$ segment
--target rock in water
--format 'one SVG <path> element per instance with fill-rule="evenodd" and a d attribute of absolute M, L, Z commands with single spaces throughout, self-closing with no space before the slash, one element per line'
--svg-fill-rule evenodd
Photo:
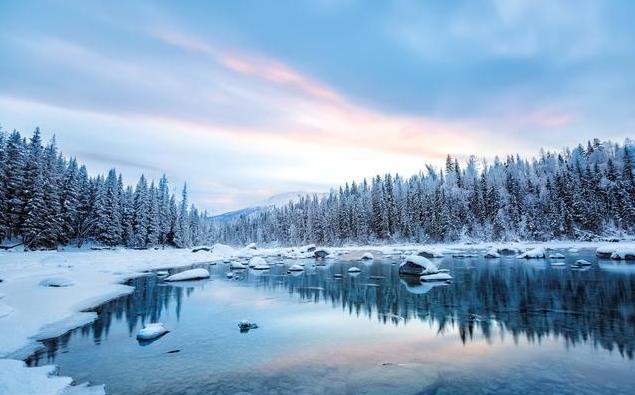
<path fill-rule="evenodd" d="M 352 267 L 348 269 L 348 272 L 351 273 L 357 273 L 361 272 L 361 269 L 360 269 L 356 267 Z"/>
<path fill-rule="evenodd" d="M 437 266 L 425 257 L 415 255 L 411 255 L 404 258 L 404 260 L 401 264 L 399 269 L 399 273 L 402 274 L 418 275 L 429 274 L 437 273 L 439 270 Z"/>
<path fill-rule="evenodd" d="M 297 264 L 294 264 L 287 270 L 291 272 L 296 271 L 303 271 L 304 269 L 303 267 Z"/>
<path fill-rule="evenodd" d="M 165 279 L 165 281 L 183 281 L 200 279 L 209 278 L 210 274 L 208 270 L 201 268 L 196 269 L 192 269 L 181 272 L 170 276 Z"/>
<path fill-rule="evenodd" d="M 163 323 L 151 323 L 145 325 L 143 329 L 138 332 L 137 337 L 138 340 L 150 340 L 158 338 L 169 332 Z"/>
<path fill-rule="evenodd" d="M 323 249 L 318 249 L 314 251 L 314 257 L 317 258 L 324 258 L 329 255 L 328 251 L 327 251 Z"/>
<path fill-rule="evenodd" d="M 258 325 L 249 321 L 250 320 L 241 320 L 238 324 L 238 326 L 241 332 L 248 332 L 249 330 L 258 328 Z"/>

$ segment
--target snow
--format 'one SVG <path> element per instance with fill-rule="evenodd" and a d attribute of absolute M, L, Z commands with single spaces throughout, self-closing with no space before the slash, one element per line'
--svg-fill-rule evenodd
<path fill-rule="evenodd" d="M 0 394 L 19 394 L 23 395 L 32 394 L 59 394 L 72 383 L 72 379 L 68 377 L 55 376 L 56 367 L 51 365 L 33 368 L 27 368 L 24 362 L 16 360 L 0 359 Z"/>
<path fill-rule="evenodd" d="M 257 248 L 256 243 L 251 243 L 246 246 L 245 245 L 245 249 L 250 250 L 256 250 Z"/>
<path fill-rule="evenodd" d="M 360 269 L 356 267 L 352 267 L 348 269 L 348 272 L 351 273 L 357 273 L 361 272 L 361 269 Z"/>
<path fill-rule="evenodd" d="M 201 268 L 192 269 L 181 272 L 170 276 L 164 280 L 168 282 L 175 281 L 182 281 L 202 279 L 211 277 L 208 270 Z"/>
<path fill-rule="evenodd" d="M 549 265 L 554 266 L 564 266 L 567 264 L 563 261 L 553 261 L 549 263 L 551 264 Z"/>
<path fill-rule="evenodd" d="M 254 266 L 253 269 L 256 270 L 269 270 L 271 268 L 270 265 L 266 264 L 259 264 Z"/>
<path fill-rule="evenodd" d="M 536 259 L 545 258 L 546 253 L 545 252 L 545 248 L 543 247 L 539 247 L 532 249 L 525 252 L 517 256 L 517 258 L 522 259 Z"/>
<path fill-rule="evenodd" d="M 365 252 L 361 257 L 360 259 L 363 260 L 373 260 L 374 258 L 373 254 L 369 252 Z"/>
<path fill-rule="evenodd" d="M 137 334 L 137 340 L 150 340 L 155 339 L 169 332 L 163 323 L 151 323 L 145 325 Z"/>
<path fill-rule="evenodd" d="M 577 266 L 591 266 L 591 263 L 588 261 L 581 259 L 577 260 L 576 260 L 574 265 Z"/>
<path fill-rule="evenodd" d="M 444 272 L 439 272 L 441 273 L 427 274 L 423 275 L 420 277 L 420 281 L 426 282 L 431 281 L 429 282 L 436 281 L 443 281 L 452 280 L 452 276 L 448 273 Z"/>
<path fill-rule="evenodd" d="M 304 269 L 303 267 L 297 264 L 293 264 L 295 265 L 290 266 L 288 270 L 289 271 L 303 271 Z"/>
<path fill-rule="evenodd" d="M 299 248 L 299 252 L 301 253 L 312 252 L 316 250 L 316 245 L 314 244 L 308 244 L 310 245 L 306 245 Z"/>
<path fill-rule="evenodd" d="M 68 287 L 74 285 L 73 281 L 67 278 L 63 277 L 52 277 L 50 278 L 46 278 L 40 281 L 39 285 L 41 286 L 48 287 Z"/>
<path fill-rule="evenodd" d="M 212 253 L 218 256 L 235 256 L 239 254 L 237 250 L 232 247 L 222 244 L 214 244 L 212 247 Z"/>

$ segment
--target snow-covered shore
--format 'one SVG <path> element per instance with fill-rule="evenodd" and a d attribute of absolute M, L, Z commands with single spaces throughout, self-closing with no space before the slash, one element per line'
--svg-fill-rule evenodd
<path fill-rule="evenodd" d="M 20 360 L 32 353 L 38 346 L 38 340 L 58 336 L 72 329 L 90 322 L 96 318 L 96 314 L 85 310 L 122 295 L 132 292 L 132 288 L 123 284 L 127 279 L 142 275 L 144 271 L 190 266 L 197 263 L 226 260 L 235 257 L 272 256 L 299 257 L 306 256 L 308 252 L 286 248 L 246 249 L 233 249 L 223 245 L 210 252 L 202 251 L 194 253 L 188 249 L 144 250 L 140 251 L 123 249 L 97 251 L 79 250 L 36 252 L 0 251 L 0 340 L 0 394 L 21 392 L 43 394 L 60 394 L 67 390 L 73 379 L 53 376 L 54 368 L 24 368 Z M 523 251 L 540 246 L 549 249 L 635 248 L 635 242 L 613 243 L 567 242 L 535 243 L 498 243 L 423 245 L 408 244 L 373 246 L 349 246 L 326 249 L 332 253 L 345 257 L 347 252 L 357 257 L 363 251 L 371 251 L 376 254 L 396 256 L 419 251 L 423 249 L 436 251 L 440 254 L 468 250 L 483 252 L 499 248 L 507 248 Z M 73 386 L 72 390 L 93 393 L 103 393 L 103 387 L 81 387 Z"/>

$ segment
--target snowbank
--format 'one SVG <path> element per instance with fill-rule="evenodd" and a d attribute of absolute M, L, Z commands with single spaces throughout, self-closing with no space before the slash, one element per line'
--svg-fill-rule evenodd
<path fill-rule="evenodd" d="M 155 339 L 164 335 L 169 332 L 163 323 L 151 323 L 145 325 L 137 334 L 137 340 L 150 340 Z"/>
<path fill-rule="evenodd" d="M 404 261 L 400 264 L 399 273 L 404 274 L 420 275 L 427 274 L 438 273 L 439 271 L 438 267 L 428 259 L 424 257 L 416 255 L 411 255 L 404 258 Z"/>
<path fill-rule="evenodd" d="M 545 258 L 546 253 L 545 252 L 545 248 L 543 247 L 539 247 L 532 249 L 525 252 L 517 256 L 517 258 L 522 259 L 538 259 Z"/>
<path fill-rule="evenodd" d="M 202 279 L 211 277 L 208 270 L 201 268 L 192 269 L 181 272 L 170 276 L 164 280 L 168 282 L 177 281 L 182 281 Z"/>
<path fill-rule="evenodd" d="M 217 257 L 230 257 L 238 255 L 238 251 L 232 247 L 222 244 L 214 244 L 212 247 L 212 254 Z"/>

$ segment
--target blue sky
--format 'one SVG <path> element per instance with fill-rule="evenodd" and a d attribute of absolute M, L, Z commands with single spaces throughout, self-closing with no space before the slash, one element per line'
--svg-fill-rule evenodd
<path fill-rule="evenodd" d="M 473 153 L 486 158 L 515 152 L 532 155 L 540 148 L 557 149 L 596 137 L 620 141 L 635 134 L 635 1 L 421 1 L 371 2 L 354 0 L 166 2 L 82 1 L 5 1 L 0 2 L 0 123 L 4 129 L 18 129 L 28 134 L 38 124 L 47 137 L 55 133 L 65 154 L 79 157 L 94 173 L 116 166 L 132 181 L 142 172 L 153 178 L 165 171 L 175 184 L 188 180 L 195 203 L 215 213 L 252 204 L 276 193 L 299 190 L 322 191 L 342 182 L 388 171 L 411 174 L 427 163 L 439 164 L 448 152 L 463 158 Z"/>

